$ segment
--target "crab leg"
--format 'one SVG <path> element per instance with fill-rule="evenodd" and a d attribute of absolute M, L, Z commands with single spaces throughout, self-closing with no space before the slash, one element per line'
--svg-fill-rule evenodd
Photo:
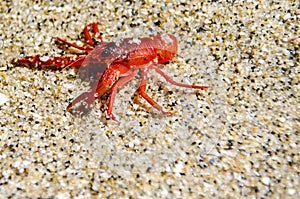
<path fill-rule="evenodd" d="M 89 91 L 83 93 L 75 99 L 68 105 L 66 109 L 69 110 L 76 104 L 83 100 L 87 98 L 86 102 L 82 105 L 77 108 L 78 112 L 82 112 L 91 104 L 97 99 L 101 97 L 105 92 L 111 88 L 112 89 L 112 93 L 110 97 L 108 108 L 108 115 L 112 117 L 115 120 L 111 113 L 112 111 L 112 106 L 116 92 L 117 87 L 118 87 L 124 84 L 137 74 L 138 71 L 134 72 L 132 72 L 126 67 L 122 65 L 117 64 L 112 66 L 111 66 L 106 70 L 102 73 L 104 74 L 100 73 L 96 76 L 100 77 L 99 81 L 96 82 Z M 119 76 L 125 76 L 125 77 L 121 79 L 116 83 L 115 83 Z"/>
<path fill-rule="evenodd" d="M 84 46 L 82 47 L 77 45 L 64 40 L 58 37 L 56 37 L 57 40 L 67 45 L 86 52 L 90 52 L 95 48 L 89 47 Z"/>
<path fill-rule="evenodd" d="M 57 40 L 69 46 L 71 46 L 77 49 L 87 52 L 91 52 L 94 48 L 95 44 L 88 29 L 88 27 L 92 27 L 95 37 L 101 42 L 103 42 L 103 40 L 100 32 L 98 28 L 98 26 L 99 22 L 97 22 L 89 24 L 84 27 L 83 32 L 85 36 L 86 41 L 88 45 L 92 46 L 93 47 L 81 46 L 76 45 L 78 44 L 71 43 L 67 41 L 60 38 L 61 37 L 56 37 Z"/>
<path fill-rule="evenodd" d="M 113 120 L 118 122 L 112 113 L 112 110 L 114 101 L 117 91 L 117 89 L 125 84 L 137 75 L 138 71 L 137 69 L 126 76 L 122 78 L 115 83 L 113 85 L 111 88 L 111 93 L 109 97 L 108 105 L 107 116 L 111 118 Z"/>
<path fill-rule="evenodd" d="M 89 91 L 83 93 L 76 98 L 67 106 L 66 110 L 68 110 L 68 111 L 76 104 L 85 99 L 86 99 L 86 103 L 84 103 L 77 108 L 77 112 L 82 113 L 93 103 L 94 103 L 96 99 L 95 96 L 96 91 L 98 84 L 98 82 L 97 82 L 93 84 L 93 85 Z"/>
<path fill-rule="evenodd" d="M 94 46 L 95 45 L 90 33 L 88 29 L 88 27 L 90 27 L 91 26 L 93 30 L 95 37 L 101 42 L 103 42 L 103 40 L 100 32 L 98 28 L 98 26 L 99 22 L 97 22 L 89 24 L 84 27 L 83 32 L 85 36 L 86 41 L 90 46 Z"/>
<path fill-rule="evenodd" d="M 139 89 L 139 94 L 150 104 L 155 108 L 163 113 L 169 115 L 169 114 L 173 114 L 177 111 L 164 111 L 162 107 L 156 102 L 145 92 L 146 90 L 148 75 L 148 68 L 144 68 L 143 70 L 142 68 L 142 78 Z"/>
<path fill-rule="evenodd" d="M 192 88 L 197 89 L 207 89 L 210 87 L 206 86 L 192 85 L 187 84 L 179 83 L 173 80 L 160 69 L 157 66 L 153 65 L 149 67 L 152 68 L 163 77 L 170 83 L 180 87 Z"/>

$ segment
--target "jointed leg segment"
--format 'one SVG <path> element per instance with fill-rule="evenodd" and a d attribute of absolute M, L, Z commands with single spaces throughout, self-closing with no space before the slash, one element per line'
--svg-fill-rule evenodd
<path fill-rule="evenodd" d="M 180 83 L 177 82 L 172 79 L 167 75 L 160 69 L 157 66 L 153 65 L 149 67 L 155 69 L 155 71 L 165 78 L 167 82 L 168 81 L 170 83 L 180 87 L 192 88 L 197 89 L 206 89 L 210 88 L 208 86 L 204 86 L 192 85 Z"/>
<path fill-rule="evenodd" d="M 142 68 L 142 78 L 141 83 L 139 88 L 139 92 L 142 97 L 155 108 L 165 114 L 172 114 L 176 112 L 177 111 L 164 111 L 162 107 L 158 104 L 146 93 L 146 89 L 148 76 L 148 68 L 144 68 L 143 70 Z M 208 86 L 202 86 L 185 84 L 176 82 L 167 75 L 160 69 L 156 66 L 154 65 L 150 65 L 149 68 L 151 68 L 155 70 L 158 73 L 165 78 L 168 82 L 177 86 L 189 88 L 200 89 L 208 89 Z"/>
<path fill-rule="evenodd" d="M 61 42 L 67 45 L 83 51 L 88 52 L 92 51 L 94 48 L 85 46 L 79 46 L 73 43 L 71 43 L 62 39 L 58 37 L 56 39 Z"/>
<path fill-rule="evenodd" d="M 88 27 L 92 27 L 95 37 L 101 42 L 103 42 L 103 40 L 100 32 L 98 28 L 98 24 L 101 22 L 97 22 L 93 23 L 86 25 L 84 29 L 83 28 L 83 32 L 85 36 L 86 41 L 90 46 L 94 46 L 94 42 L 88 29 Z"/>
<path fill-rule="evenodd" d="M 142 68 L 142 78 L 139 89 L 139 94 L 149 103 L 155 108 L 165 114 L 173 114 L 177 111 L 164 111 L 162 107 L 153 100 L 146 92 L 147 83 L 148 75 L 148 68 L 144 68 L 143 70 Z"/>
<path fill-rule="evenodd" d="M 117 121 L 115 117 L 113 116 L 112 111 L 114 101 L 117 91 L 117 89 L 125 84 L 137 75 L 138 71 L 139 70 L 135 70 L 128 75 L 122 78 L 115 83 L 113 85 L 111 88 L 111 93 L 109 97 L 108 106 L 107 115 L 112 119 L 116 121 Z"/>
<path fill-rule="evenodd" d="M 77 109 L 76 107 L 76 112 L 81 113 L 83 113 L 90 105 L 94 103 L 96 99 L 95 97 L 96 89 L 98 85 L 98 82 L 97 82 L 95 83 L 94 83 L 89 91 L 83 93 L 76 98 L 68 105 L 66 109 L 69 110 L 75 105 L 85 99 L 86 99 L 85 104 L 81 104 Z"/>
<path fill-rule="evenodd" d="M 56 39 L 61 42 L 67 45 L 86 52 L 91 52 L 94 48 L 95 43 L 94 42 L 91 35 L 89 29 L 88 31 L 88 27 L 92 27 L 95 37 L 101 42 L 103 42 L 103 40 L 100 32 L 98 28 L 98 26 L 99 22 L 97 23 L 93 23 L 89 24 L 84 27 L 83 32 L 85 36 L 85 39 L 88 45 L 92 46 L 91 47 L 83 46 L 78 46 L 77 44 L 71 43 L 62 39 L 58 37 Z"/>

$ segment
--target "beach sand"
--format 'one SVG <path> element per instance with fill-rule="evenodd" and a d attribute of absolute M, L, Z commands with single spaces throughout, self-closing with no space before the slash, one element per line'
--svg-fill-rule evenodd
<path fill-rule="evenodd" d="M 129 1 L 118 3 L 114 1 L 83 1 L 78 2 L 8 1 L 1 2 L 0 23 L 0 191 L 0 198 L 203 198 L 300 198 L 299 179 L 299 110 L 299 42 L 299 29 L 300 11 L 297 1 L 191 1 L 148 1 L 136 3 Z M 74 69 L 54 70 L 36 70 L 9 64 L 12 59 L 33 55 L 58 56 L 75 54 L 73 49 L 60 49 L 55 42 L 55 36 L 83 46 L 82 30 L 86 24 L 99 21 L 104 41 L 114 41 L 127 37 L 146 37 L 150 35 L 169 33 L 178 37 L 179 48 L 176 58 L 160 68 L 178 82 L 210 86 L 206 91 L 181 88 L 168 83 L 154 71 L 150 72 L 147 93 L 166 109 L 178 111 L 175 115 L 167 116 L 157 111 L 138 95 L 139 76 L 121 88 L 117 94 L 113 110 L 120 123 L 106 119 L 105 112 L 108 94 L 96 102 L 90 113 L 82 117 L 75 116 L 66 111 L 66 106 L 77 96 L 88 89 L 88 82 L 79 79 Z"/>

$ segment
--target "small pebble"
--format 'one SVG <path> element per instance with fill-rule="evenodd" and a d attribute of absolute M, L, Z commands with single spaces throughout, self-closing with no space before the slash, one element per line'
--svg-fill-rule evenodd
<path fill-rule="evenodd" d="M 2 105 L 8 101 L 8 97 L 5 95 L 1 93 L 0 94 L 0 105 Z"/>
<path fill-rule="evenodd" d="M 269 185 L 270 183 L 270 178 L 268 177 L 263 177 L 261 180 L 264 185 Z"/>
<path fill-rule="evenodd" d="M 289 189 L 288 192 L 289 195 L 294 195 L 298 192 L 294 189 Z"/>

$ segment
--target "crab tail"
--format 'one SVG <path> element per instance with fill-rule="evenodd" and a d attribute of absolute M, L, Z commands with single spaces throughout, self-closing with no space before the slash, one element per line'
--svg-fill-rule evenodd
<path fill-rule="evenodd" d="M 79 68 L 82 64 L 86 56 L 68 57 L 57 57 L 39 56 L 29 56 L 18 59 L 14 59 L 10 62 L 15 65 L 23 65 L 29 68 L 40 69 L 61 69 L 67 67 L 72 67 Z"/>

